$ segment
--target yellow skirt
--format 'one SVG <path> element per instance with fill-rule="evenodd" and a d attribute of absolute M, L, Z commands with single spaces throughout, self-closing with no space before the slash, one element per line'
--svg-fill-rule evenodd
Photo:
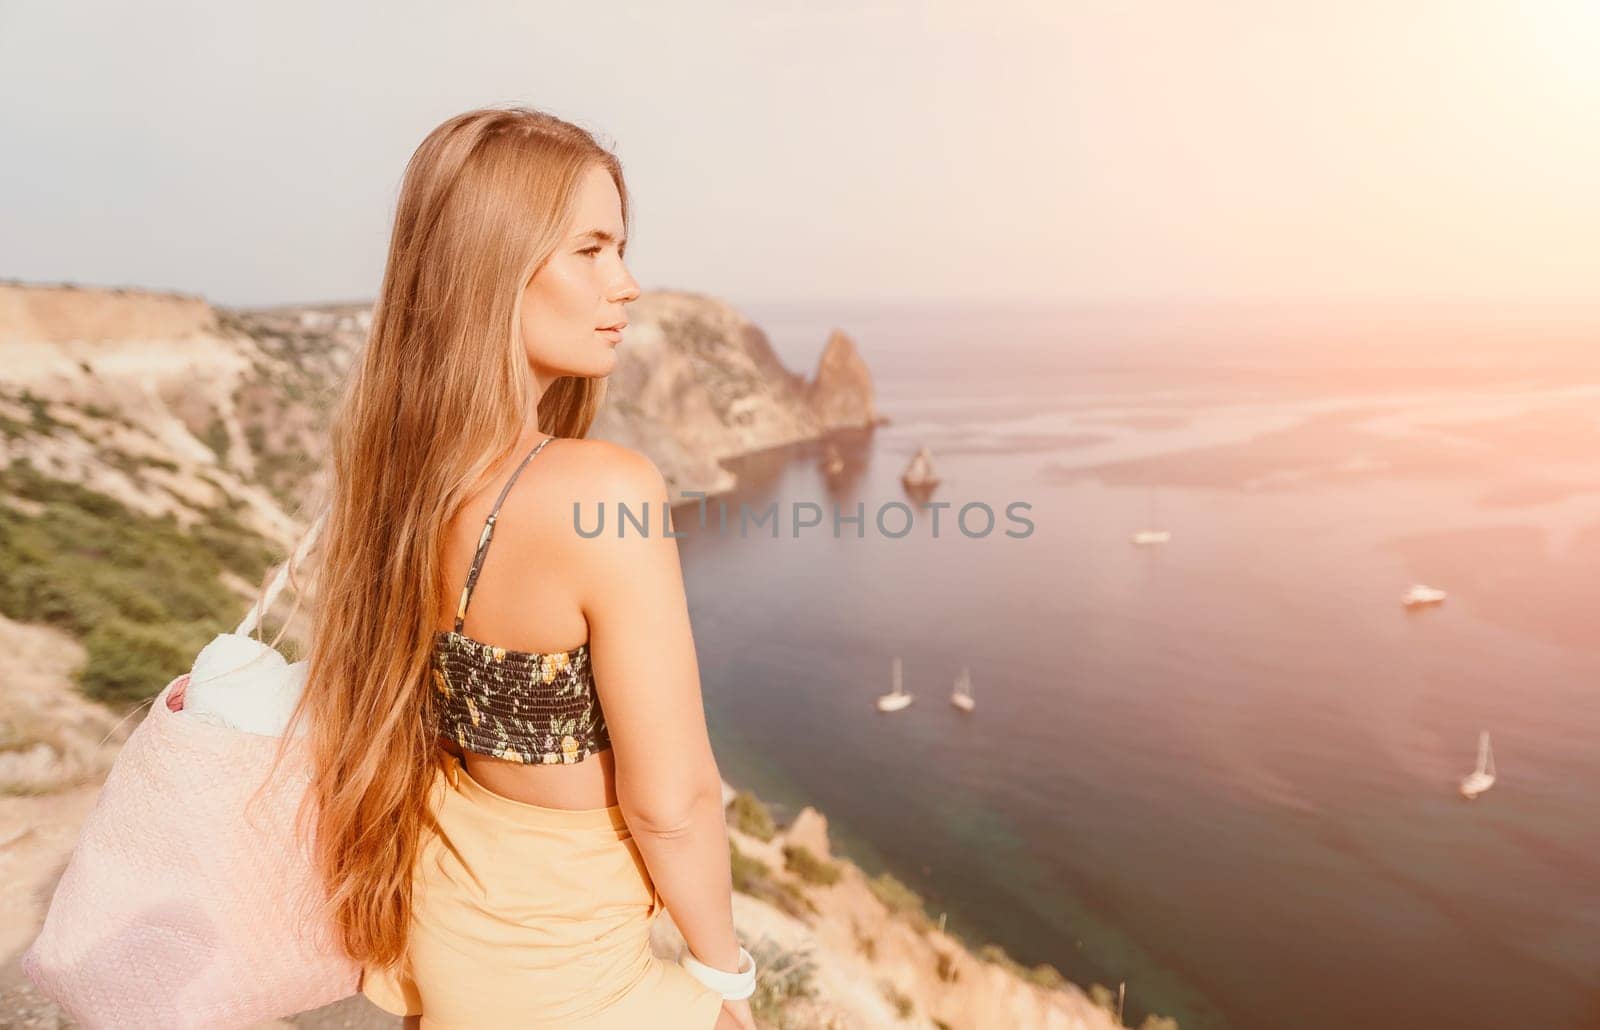
<path fill-rule="evenodd" d="M 422 1030 L 461 1030 L 471 1027 L 710 1030 L 719 1018 L 722 999 L 678 965 L 653 956 L 649 931 L 663 904 L 618 806 L 580 810 L 548 808 L 512 799 L 489 790 L 470 775 L 459 757 L 441 750 L 433 797 L 442 836 L 426 835 L 413 876 L 413 916 L 404 960 L 398 969 L 366 968 L 359 989 L 375 1005 L 395 1015 L 421 1015 Z"/>

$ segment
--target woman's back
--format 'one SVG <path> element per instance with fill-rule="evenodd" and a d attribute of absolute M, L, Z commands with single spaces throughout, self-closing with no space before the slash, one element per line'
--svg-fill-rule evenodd
<path fill-rule="evenodd" d="M 537 671 L 541 657 L 547 667 L 558 661 L 579 689 L 588 687 L 587 651 L 591 635 L 582 605 L 583 541 L 574 529 L 574 504 L 591 520 L 606 499 L 598 495 L 598 485 L 613 477 L 605 467 L 625 456 L 616 445 L 587 440 L 530 438 L 513 451 L 510 460 L 488 473 L 485 482 L 447 526 L 441 561 L 448 586 L 436 623 L 446 673 L 460 674 L 469 664 L 495 668 L 495 658 L 535 670 L 530 688 L 510 688 L 485 681 L 490 690 L 532 689 L 549 695 L 559 680 L 547 685 Z M 441 731 L 446 748 L 460 754 L 472 776 L 491 790 L 513 799 L 550 808 L 591 809 L 616 804 L 615 765 L 598 698 L 574 698 L 561 706 L 563 712 L 581 714 L 591 703 L 601 732 L 597 750 L 576 760 L 542 762 L 526 753 L 513 760 L 484 753 Z M 459 634 L 455 634 L 462 597 L 491 512 L 496 515 L 491 535 L 484 545 Z M 466 699 L 440 700 L 467 725 Z M 510 730 L 513 745 L 533 746 L 514 726 Z M 483 658 L 477 644 L 495 650 Z"/>

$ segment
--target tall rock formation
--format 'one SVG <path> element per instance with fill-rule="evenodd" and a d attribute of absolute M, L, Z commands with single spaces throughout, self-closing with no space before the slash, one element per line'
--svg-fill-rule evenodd
<path fill-rule="evenodd" d="M 814 379 L 806 388 L 807 400 L 817 421 L 824 430 L 866 427 L 885 421 L 875 410 L 870 372 L 851 338 L 843 330 L 835 329 L 830 335 L 819 359 Z"/>
<path fill-rule="evenodd" d="M 849 338 L 837 330 L 822 353 L 816 381 L 809 382 L 780 364 L 765 333 L 725 301 L 684 291 L 651 291 L 629 306 L 629 327 L 618 351 L 619 362 L 608 382 L 607 401 L 592 434 L 646 452 L 659 465 L 673 490 L 694 490 L 714 494 L 733 488 L 735 478 L 718 463 L 720 459 L 817 438 L 835 428 L 875 425 L 870 374 Z"/>

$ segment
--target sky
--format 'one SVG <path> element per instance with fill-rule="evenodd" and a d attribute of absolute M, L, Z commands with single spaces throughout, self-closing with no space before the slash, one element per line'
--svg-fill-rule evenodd
<path fill-rule="evenodd" d="M 371 299 L 381 276 L 398 181 L 411 151 L 439 121 L 468 108 L 520 101 L 587 127 L 620 156 L 634 204 L 628 263 L 644 288 L 683 288 L 748 303 L 853 301 L 1140 302 L 1263 300 L 1593 302 L 1600 275 L 1600 2 L 1580 0 L 1088 1 L 527 4 L 522 2 L 71 3 L 0 0 L 0 279 L 173 289 L 232 305 Z"/>

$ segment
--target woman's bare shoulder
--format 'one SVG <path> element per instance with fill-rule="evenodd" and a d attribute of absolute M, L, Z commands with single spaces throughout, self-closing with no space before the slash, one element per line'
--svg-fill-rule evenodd
<path fill-rule="evenodd" d="M 557 481 L 562 493 L 572 500 L 592 504 L 597 502 L 637 504 L 645 500 L 665 499 L 667 495 L 664 477 L 653 461 L 642 452 L 607 440 L 562 438 L 547 446 L 544 453 L 552 458 L 551 478 Z"/>
<path fill-rule="evenodd" d="M 664 481 L 654 463 L 643 453 L 609 441 L 559 437 L 547 444 L 524 470 L 506 497 L 495 525 L 491 574 L 479 581 L 490 610 L 501 613 L 501 618 L 479 615 L 482 637 L 521 650 L 554 650 L 583 638 L 583 612 L 595 602 L 596 592 L 617 581 L 631 582 L 661 542 L 659 504 L 666 496 Z M 618 504 L 625 503 L 637 514 L 648 499 L 648 537 L 631 529 L 623 540 L 616 533 Z M 512 601 L 531 588 L 538 598 L 521 604 Z M 603 511 L 604 532 L 594 533 Z"/>
<path fill-rule="evenodd" d="M 573 486 L 648 486 L 661 478 L 661 471 L 647 454 L 609 440 L 574 440 L 559 438 L 546 447 L 546 454 L 559 454 L 563 471 Z"/>
<path fill-rule="evenodd" d="M 602 439 L 558 438 L 546 446 L 535 461 L 544 465 L 536 476 L 523 475 L 529 483 L 518 482 L 506 502 L 511 518 L 501 517 L 497 533 L 513 520 L 521 524 L 536 539 L 544 541 L 582 539 L 575 531 L 579 526 L 592 527 L 603 511 L 606 526 L 614 525 L 620 506 L 625 504 L 636 517 L 647 511 L 651 522 L 659 522 L 658 509 L 670 503 L 665 478 L 651 459 L 640 451 Z"/>

